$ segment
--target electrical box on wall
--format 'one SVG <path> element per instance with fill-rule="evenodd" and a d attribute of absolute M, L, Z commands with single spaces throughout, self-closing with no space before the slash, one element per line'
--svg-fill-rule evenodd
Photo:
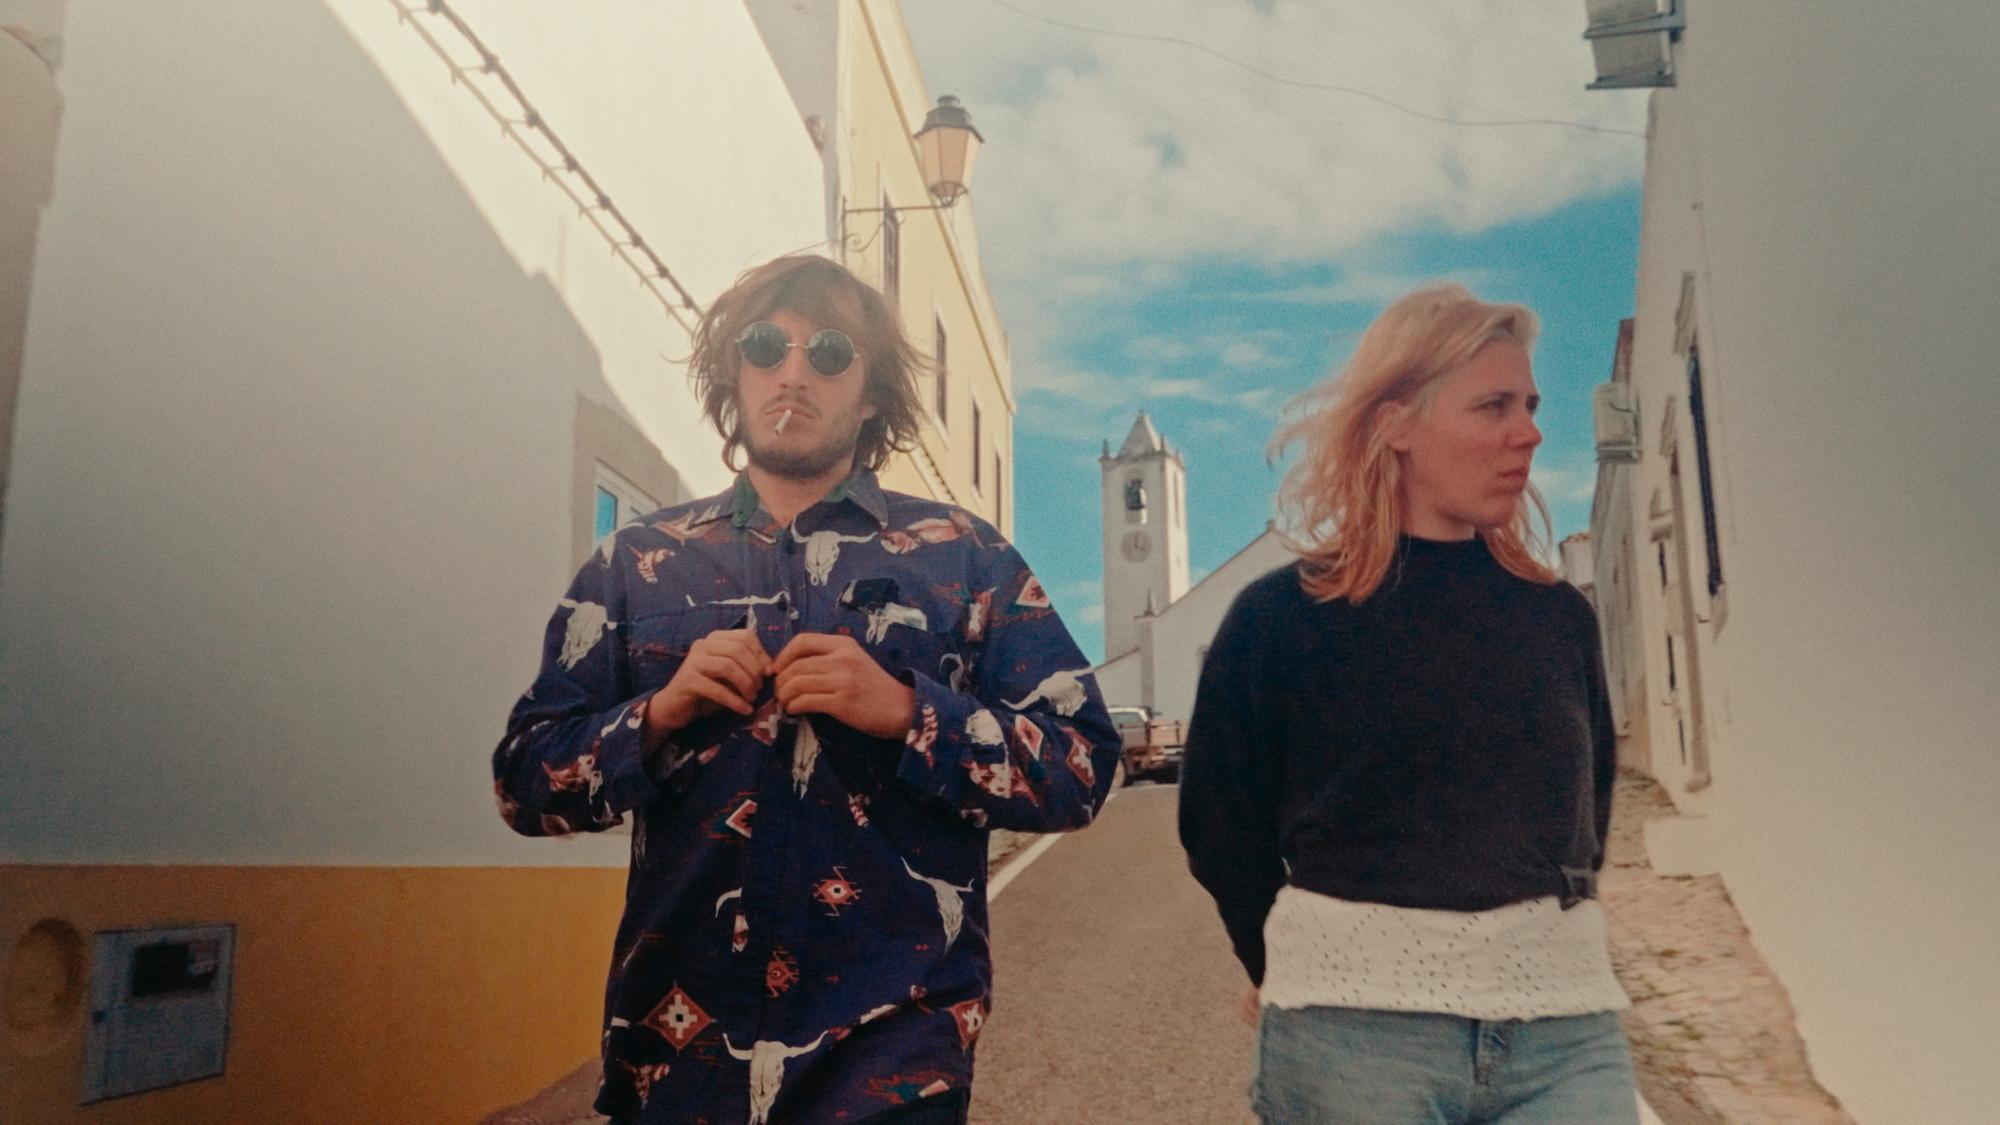
<path fill-rule="evenodd" d="M 1632 462 L 1640 460 L 1641 446 L 1638 408 L 1629 384 L 1615 381 L 1601 384 L 1595 388 L 1593 399 L 1595 438 L 1597 458 L 1600 462 Z"/>
<path fill-rule="evenodd" d="M 85 1104 L 221 1075 L 226 1057 L 235 928 L 226 924 L 166 929 L 102 932 L 96 935 L 90 981 L 91 1002 L 81 1101 Z"/>

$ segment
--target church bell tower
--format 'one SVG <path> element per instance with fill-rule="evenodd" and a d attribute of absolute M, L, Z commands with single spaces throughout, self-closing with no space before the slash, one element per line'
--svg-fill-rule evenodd
<path fill-rule="evenodd" d="M 1115 455 L 1106 442 L 1101 458 L 1104 598 L 1104 658 L 1108 661 L 1139 647 L 1141 634 L 1136 620 L 1144 613 L 1163 611 L 1187 591 L 1189 582 L 1185 465 L 1178 451 L 1170 449 L 1142 410 Z"/>

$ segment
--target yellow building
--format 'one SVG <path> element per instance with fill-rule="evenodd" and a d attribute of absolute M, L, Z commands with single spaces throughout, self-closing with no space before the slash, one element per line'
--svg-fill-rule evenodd
<path fill-rule="evenodd" d="M 955 98 L 940 105 L 927 89 L 898 4 L 891 0 L 750 0 L 750 8 L 793 95 L 807 131 L 826 157 L 827 225 L 835 256 L 890 296 L 913 343 L 936 363 L 924 396 L 930 409 L 920 449 L 896 460 L 882 475 L 885 487 L 964 505 L 1011 535 L 1014 510 L 1012 491 L 1014 396 L 1009 345 L 983 271 L 974 213 L 977 188 L 942 207 L 923 171 L 918 137 L 935 111 L 954 117 Z"/>

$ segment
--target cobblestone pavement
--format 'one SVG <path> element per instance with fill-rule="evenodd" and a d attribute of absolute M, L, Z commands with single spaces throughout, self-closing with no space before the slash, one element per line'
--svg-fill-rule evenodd
<path fill-rule="evenodd" d="M 1618 781 L 1607 867 L 1599 888 L 1609 916 L 1615 969 L 1634 1005 L 1623 1021 L 1637 1066 L 1641 1092 L 1666 1125 L 1795 1125 L 1829 1125 L 1853 1121 L 1811 1076 L 1787 994 L 1759 956 L 1719 877 L 1668 877 L 1655 874 L 1645 859 L 1644 822 L 1675 813 L 1669 799 L 1650 778 L 1623 773 Z"/>

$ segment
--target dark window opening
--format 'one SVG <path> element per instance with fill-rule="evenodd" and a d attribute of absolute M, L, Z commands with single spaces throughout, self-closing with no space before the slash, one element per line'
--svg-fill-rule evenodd
<path fill-rule="evenodd" d="M 882 291 L 892 311 L 897 308 L 900 282 L 900 218 L 885 193 L 883 198 L 882 227 L 881 236 L 883 243 L 883 272 Z"/>
<path fill-rule="evenodd" d="M 941 426 L 947 422 L 947 333 L 939 317 L 934 323 L 935 401 L 935 414 Z"/>
<path fill-rule="evenodd" d="M 1723 573 L 1720 559 L 1719 536 L 1702 377 L 1698 349 L 1690 345 L 1688 366 L 1689 406 L 1695 439 L 1698 475 L 1707 558 L 1707 587 L 1711 598 L 1719 593 L 1723 585 Z"/>

